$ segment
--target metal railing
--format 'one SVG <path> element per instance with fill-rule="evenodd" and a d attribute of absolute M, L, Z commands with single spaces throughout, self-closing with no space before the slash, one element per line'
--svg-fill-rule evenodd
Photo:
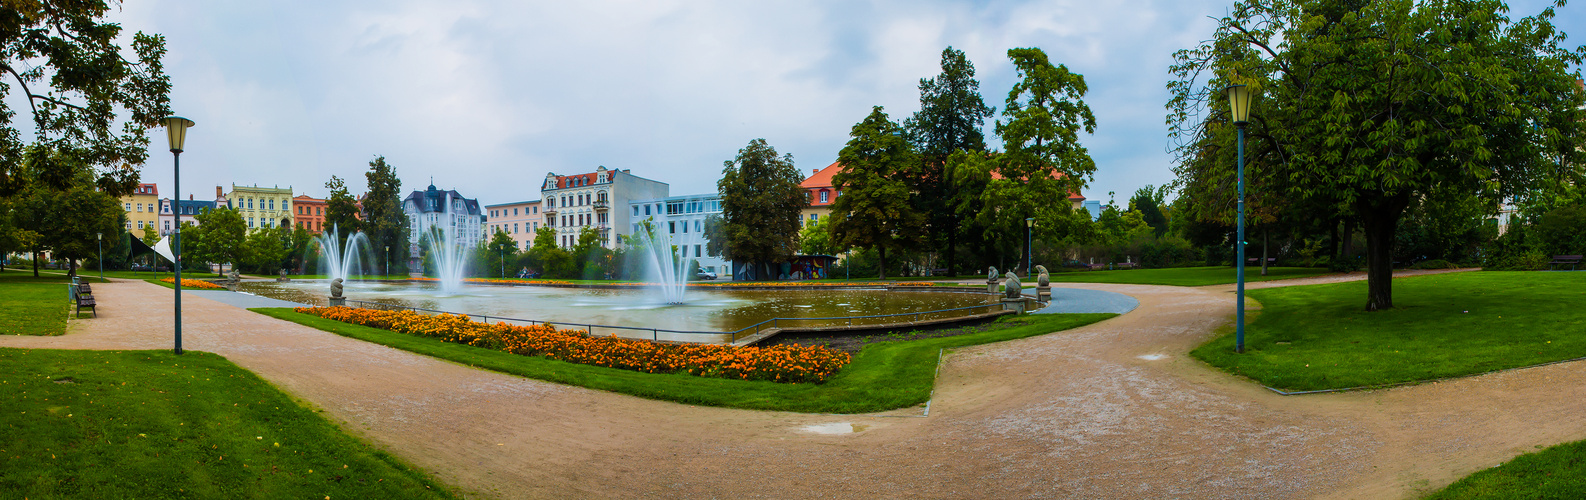
<path fill-rule="evenodd" d="M 984 308 L 988 309 L 1005 310 L 1006 306 L 999 302 L 947 309 L 878 315 L 798 318 L 772 318 L 734 331 L 706 331 L 674 330 L 649 327 L 636 327 L 573 322 L 524 319 L 496 315 L 464 313 L 377 302 L 345 299 L 346 303 L 359 308 L 390 311 L 405 310 L 427 313 L 457 315 L 472 318 L 476 317 L 486 324 L 492 320 L 517 324 L 544 325 L 560 328 L 583 328 L 588 335 L 597 335 L 597 329 L 603 329 L 612 334 L 619 332 L 638 332 L 639 336 L 619 335 L 630 338 L 642 338 L 643 331 L 651 333 L 651 340 L 697 343 L 709 343 L 708 341 L 688 339 L 690 335 L 711 335 L 721 337 L 721 342 L 730 344 L 770 329 L 782 328 L 782 322 L 815 321 L 844 321 L 846 326 L 855 326 L 854 320 L 912 317 L 912 321 L 902 322 L 908 324 L 919 323 L 925 316 Z M 889 325 L 901 323 L 875 323 L 873 326 Z M 661 333 L 668 334 L 669 339 L 660 339 Z M 862 323 L 858 326 L 872 326 Z"/>

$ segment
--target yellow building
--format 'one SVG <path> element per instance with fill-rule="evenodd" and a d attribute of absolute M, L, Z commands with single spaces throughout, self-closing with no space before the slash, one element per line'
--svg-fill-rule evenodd
<path fill-rule="evenodd" d="M 142 183 L 135 188 L 132 194 L 120 197 L 128 219 L 127 226 L 128 231 L 136 237 L 141 237 L 144 227 L 154 227 L 158 218 L 158 205 L 159 197 L 156 183 Z"/>
<path fill-rule="evenodd" d="M 256 186 L 241 186 L 233 185 L 232 191 L 226 194 L 225 198 L 240 215 L 250 232 L 256 229 L 292 225 L 292 188 L 263 188 Z"/>

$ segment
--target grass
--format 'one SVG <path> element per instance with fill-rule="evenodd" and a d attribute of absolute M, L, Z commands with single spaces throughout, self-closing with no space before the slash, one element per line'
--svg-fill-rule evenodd
<path fill-rule="evenodd" d="M 1533 453 L 1522 455 L 1497 467 L 1483 470 L 1462 479 L 1442 490 L 1427 497 L 1428 500 L 1501 499 L 1572 499 L 1581 497 L 1581 492 L 1586 490 L 1586 441 L 1578 441 L 1555 446 Z"/>
<path fill-rule="evenodd" d="M 75 308 L 69 297 L 66 285 L 70 281 L 63 275 L 41 275 L 36 278 L 30 273 L 7 272 L 0 272 L 0 335 L 60 335 L 65 333 L 65 322 Z M 89 311 L 83 315 L 92 315 Z"/>
<path fill-rule="evenodd" d="M 1236 269 L 1232 267 L 1204 267 L 1062 272 L 1049 274 L 1051 283 L 1066 282 L 1194 286 L 1229 284 L 1236 283 Z M 1245 277 L 1247 282 L 1265 281 L 1315 276 L 1330 273 L 1326 268 L 1285 267 L 1268 267 L 1268 275 L 1261 277 L 1259 266 L 1246 267 Z"/>
<path fill-rule="evenodd" d="M 1394 279 L 1393 284 L 1395 309 L 1369 313 L 1364 310 L 1366 281 L 1254 290 L 1248 293 L 1262 305 L 1261 313 L 1246 325 L 1246 354 L 1233 354 L 1234 335 L 1223 335 L 1192 351 L 1194 356 L 1224 370 L 1251 378 L 1267 386 L 1292 391 L 1374 386 L 1468 375 L 1586 356 L 1586 311 L 1580 290 L 1586 289 L 1586 273 L 1512 272 L 1467 272 Z"/>
<path fill-rule="evenodd" d="M 787 384 L 770 382 L 720 379 L 678 374 L 653 374 L 558 361 L 536 356 L 525 356 L 398 333 L 301 314 L 287 308 L 266 308 L 250 310 L 341 335 L 469 365 L 529 378 L 687 404 L 766 410 L 817 413 L 865 413 L 915 406 L 929 400 L 940 350 L 1035 336 L 1085 325 L 1116 316 L 1112 314 L 1044 314 L 1001 319 L 999 328 L 973 334 L 912 341 L 885 342 L 869 345 L 855 356 L 853 361 L 823 384 Z"/>
<path fill-rule="evenodd" d="M 97 351 L 0 349 L 0 389 L 8 396 L 0 400 L 0 491 L 13 498 L 124 498 L 169 497 L 228 498 L 447 498 L 450 494 L 419 471 L 347 435 L 315 411 L 302 406 L 255 375 L 214 354 L 190 351 L 179 357 L 165 351 Z"/>

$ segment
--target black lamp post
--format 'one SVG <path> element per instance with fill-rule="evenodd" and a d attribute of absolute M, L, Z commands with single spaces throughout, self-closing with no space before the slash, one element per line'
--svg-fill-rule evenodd
<path fill-rule="evenodd" d="M 96 236 L 98 251 L 98 256 L 99 276 L 102 282 L 104 281 L 103 274 L 103 263 L 102 240 L 103 232 L 97 232 Z"/>
<path fill-rule="evenodd" d="M 1236 352 L 1244 353 L 1245 325 L 1245 237 L 1245 208 L 1244 157 L 1245 129 L 1248 121 L 1250 104 L 1253 90 L 1243 84 L 1233 84 L 1225 89 L 1230 100 L 1230 112 L 1233 123 L 1237 126 L 1237 164 L 1238 186 L 1236 259 L 1237 297 Z"/>
<path fill-rule="evenodd" d="M 1030 275 L 1030 271 L 1032 268 L 1033 259 L 1032 250 L 1032 239 L 1031 234 L 1033 227 L 1034 218 L 1026 218 L 1027 234 L 1026 256 L 1027 258 L 1025 273 L 1027 279 Z"/>
<path fill-rule="evenodd" d="M 178 355 L 182 354 L 181 339 L 181 294 L 182 286 L 181 279 L 182 257 L 180 231 L 181 224 L 177 223 L 173 231 L 171 250 L 175 258 L 173 263 L 175 300 L 174 313 L 174 353 Z M 179 155 L 183 151 L 186 129 L 195 125 L 194 121 L 181 117 L 171 116 L 163 119 L 163 123 L 167 127 L 169 147 L 173 155 L 174 166 L 173 170 L 175 199 L 179 199 L 180 194 L 179 173 Z"/>

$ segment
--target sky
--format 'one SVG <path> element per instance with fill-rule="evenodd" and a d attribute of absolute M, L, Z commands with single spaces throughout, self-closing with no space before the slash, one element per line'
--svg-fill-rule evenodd
<path fill-rule="evenodd" d="M 812 1 L 717 2 L 688 0 L 511 2 L 470 0 L 274 1 L 126 0 L 109 18 L 127 29 L 166 36 L 173 113 L 194 120 L 182 159 L 182 194 L 211 200 L 216 185 L 291 186 L 297 194 L 324 197 L 329 176 L 342 176 L 356 194 L 364 190 L 368 162 L 380 154 L 395 167 L 406 191 L 436 184 L 488 205 L 537 199 L 545 174 L 587 173 L 602 165 L 668 183 L 673 196 L 714 192 L 724 163 L 755 138 L 763 138 L 807 174 L 834 161 L 851 128 L 879 104 L 899 123 L 918 109 L 918 80 L 938 75 L 941 51 L 948 46 L 963 50 L 975 66 L 986 103 L 1000 110 L 1017 75 L 1005 55 L 1008 48 L 1037 47 L 1086 79 L 1090 92 L 1084 98 L 1097 117 L 1096 133 L 1081 138 L 1099 168 L 1083 195 L 1106 203 L 1112 191 L 1121 204 L 1138 188 L 1173 181 L 1164 119 L 1171 54 L 1209 37 L 1232 1 Z M 158 129 L 142 177 L 169 197 L 173 170 Z M 1555 21 L 1566 33 L 1586 33 L 1586 15 L 1578 6 L 1564 9 Z M 1511 2 L 1513 18 L 1538 12 L 1546 1 Z M 987 121 L 988 144 L 1000 145 Z"/>

